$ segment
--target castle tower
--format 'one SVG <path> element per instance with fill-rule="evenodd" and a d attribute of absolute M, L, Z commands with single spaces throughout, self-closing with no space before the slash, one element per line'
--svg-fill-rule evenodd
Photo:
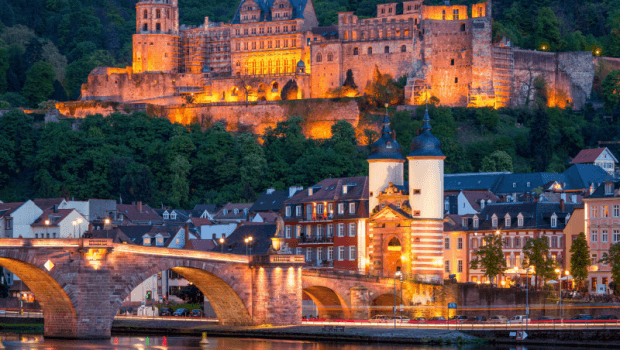
<path fill-rule="evenodd" d="M 372 146 L 372 152 L 368 158 L 369 166 L 369 210 L 372 211 L 379 203 L 378 197 L 381 191 L 388 187 L 390 182 L 397 186 L 402 186 L 404 179 L 404 165 L 405 159 L 401 154 L 401 148 L 395 139 L 389 125 L 390 123 L 387 113 L 383 121 L 382 136 Z"/>
<path fill-rule="evenodd" d="M 174 73 L 178 72 L 179 62 L 180 38 L 179 35 L 179 17 L 177 0 L 144 0 L 136 3 L 136 34 L 133 35 L 133 73 L 152 72 L 170 72 Z"/>
<path fill-rule="evenodd" d="M 443 282 L 443 223 L 444 161 L 445 157 L 441 150 L 440 142 L 431 132 L 430 120 L 427 107 L 424 117 L 420 135 L 412 140 L 411 151 L 407 157 L 409 161 L 409 201 L 412 211 L 411 238 L 412 272 L 413 277 L 423 281 L 438 283 Z"/>

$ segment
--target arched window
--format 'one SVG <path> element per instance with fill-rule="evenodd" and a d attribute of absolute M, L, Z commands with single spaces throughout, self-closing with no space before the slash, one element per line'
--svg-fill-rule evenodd
<path fill-rule="evenodd" d="M 322 57 L 321 53 L 318 53 L 316 57 L 316 62 L 322 62 Z"/>
<path fill-rule="evenodd" d="M 402 45 L 401 48 L 401 52 L 403 53 L 407 51 L 406 49 L 406 45 Z"/>
<path fill-rule="evenodd" d="M 143 30 L 146 31 L 148 31 L 148 25 L 146 22 L 143 26 Z"/>
<path fill-rule="evenodd" d="M 359 52 L 358 48 L 354 48 L 353 51 L 353 55 L 358 55 L 359 53 Z"/>
<path fill-rule="evenodd" d="M 149 11 L 145 10 L 143 12 L 143 19 L 148 19 L 148 12 Z"/>
<path fill-rule="evenodd" d="M 327 61 L 329 62 L 333 61 L 333 53 L 329 52 L 327 56 Z"/>
<path fill-rule="evenodd" d="M 371 55 L 373 53 L 372 48 L 373 47 L 368 47 L 367 52 L 367 54 Z"/>
<path fill-rule="evenodd" d="M 281 73 L 280 68 L 280 61 L 278 58 L 276 61 L 276 72 L 277 74 Z"/>
<path fill-rule="evenodd" d="M 389 53 L 389 46 L 385 46 L 384 49 L 384 53 Z"/>
<path fill-rule="evenodd" d="M 156 23 L 156 31 L 161 31 L 161 25 L 160 23 Z"/>
<path fill-rule="evenodd" d="M 392 237 L 388 243 L 388 247 L 387 247 L 389 251 L 400 251 L 401 249 L 401 244 L 397 237 Z"/>
<path fill-rule="evenodd" d="M 161 11 L 162 10 L 158 9 L 156 11 L 156 19 L 160 19 L 161 17 Z"/>
<path fill-rule="evenodd" d="M 465 32 L 466 28 L 464 22 L 462 25 L 461 23 L 460 30 L 461 32 Z"/>
<path fill-rule="evenodd" d="M 277 91 L 279 87 L 279 86 L 277 82 L 273 82 L 272 85 L 272 89 L 273 91 Z"/>

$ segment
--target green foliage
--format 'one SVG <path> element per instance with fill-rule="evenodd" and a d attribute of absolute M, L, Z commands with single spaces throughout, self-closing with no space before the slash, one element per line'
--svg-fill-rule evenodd
<path fill-rule="evenodd" d="M 483 172 L 508 171 L 513 172 L 513 166 L 512 159 L 509 154 L 504 151 L 498 151 L 500 150 L 493 152 L 490 156 L 483 158 L 481 167 L 480 171 Z"/>
<path fill-rule="evenodd" d="M 27 98 L 30 106 L 35 108 L 39 103 L 48 99 L 54 93 L 54 88 L 55 74 L 50 63 L 40 61 L 34 64 L 28 71 L 25 83 L 22 91 L 23 95 Z"/>
<path fill-rule="evenodd" d="M 603 81 L 601 86 L 603 99 L 606 110 L 610 112 L 615 111 L 619 107 L 620 99 L 620 70 L 614 70 L 606 76 Z"/>
<path fill-rule="evenodd" d="M 557 51 L 562 48 L 563 44 L 561 40 L 560 29 L 559 31 L 560 25 L 554 13 L 549 7 L 542 7 L 539 11 L 535 26 L 534 39 L 535 47 L 540 50 L 549 51 Z"/>
<path fill-rule="evenodd" d="M 611 276 L 615 286 L 618 286 L 620 283 L 620 243 L 615 243 L 609 248 L 609 252 L 603 253 L 602 259 L 598 262 L 611 266 Z M 617 288 L 614 288 L 614 294 L 618 294 Z"/>
<path fill-rule="evenodd" d="M 375 66 L 374 75 L 372 83 L 368 85 L 364 91 L 370 103 L 378 107 L 384 107 L 385 104 L 392 105 L 400 104 L 404 99 L 404 90 L 392 78 L 389 74 L 382 74 L 379 70 L 377 66 Z"/>
<path fill-rule="evenodd" d="M 486 128 L 487 130 L 494 131 L 497 126 L 499 122 L 499 116 L 496 110 L 492 108 L 478 108 L 475 113 L 476 115 L 476 119 L 477 123 Z"/>
<path fill-rule="evenodd" d="M 533 268 L 535 277 L 535 288 L 538 289 L 539 283 L 539 279 L 543 285 L 545 281 L 554 277 L 555 273 L 556 263 L 550 258 L 548 242 L 545 236 L 540 238 L 528 239 L 523 248 L 524 253 L 523 268 Z"/>
<path fill-rule="evenodd" d="M 590 251 L 585 234 L 582 231 L 577 238 L 572 243 L 570 251 L 571 255 L 570 264 L 570 268 L 571 274 L 577 283 L 579 287 L 583 288 L 583 283 L 588 277 L 588 269 L 591 264 Z M 620 281 L 615 279 L 614 279 L 614 281 Z"/>
<path fill-rule="evenodd" d="M 507 267 L 505 257 L 502 249 L 503 243 L 500 235 L 491 234 L 485 236 L 483 239 L 483 246 L 474 251 L 474 257 L 469 264 L 472 269 L 480 269 L 483 271 L 484 275 L 488 277 L 490 281 L 494 280 L 496 276 L 503 274 Z"/>

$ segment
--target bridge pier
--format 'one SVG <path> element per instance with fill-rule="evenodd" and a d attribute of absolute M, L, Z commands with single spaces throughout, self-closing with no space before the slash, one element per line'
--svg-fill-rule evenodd
<path fill-rule="evenodd" d="M 368 289 L 362 286 L 356 286 L 350 289 L 351 305 L 351 315 L 354 320 L 368 320 L 370 317 L 370 311 L 369 307 L 370 303 L 369 293 Z"/>

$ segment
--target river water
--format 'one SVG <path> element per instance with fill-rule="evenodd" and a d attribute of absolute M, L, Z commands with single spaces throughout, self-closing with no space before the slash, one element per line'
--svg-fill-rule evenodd
<path fill-rule="evenodd" d="M 582 348 L 568 348 L 536 346 L 459 346 L 428 346 L 385 344 L 356 344 L 325 342 L 295 341 L 258 339 L 232 338 L 224 338 L 210 337 L 208 345 L 200 345 L 200 337 L 133 337 L 123 336 L 113 337 L 108 340 L 72 340 L 44 339 L 42 335 L 25 335 L 0 333 L 5 349 L 34 349 L 57 350 L 83 349 L 122 350 L 129 349 L 144 350 L 149 349 L 170 350 L 185 349 L 208 350 L 380 350 L 448 350 L 452 349 L 465 350 L 579 350 L 586 350 Z"/>

